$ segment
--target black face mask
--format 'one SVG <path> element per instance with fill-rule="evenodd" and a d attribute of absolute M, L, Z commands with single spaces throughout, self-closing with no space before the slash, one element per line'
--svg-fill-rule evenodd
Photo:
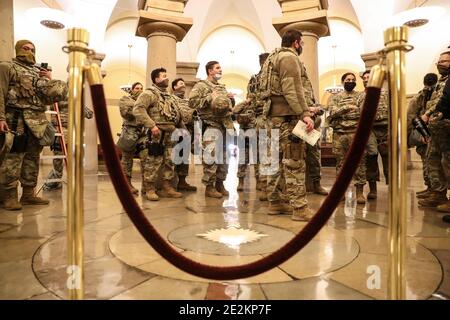
<path fill-rule="evenodd" d="M 450 69 L 448 66 L 447 68 L 443 66 L 439 65 L 437 67 L 438 71 L 441 76 L 445 76 L 449 74 Z"/>
<path fill-rule="evenodd" d="M 345 82 L 344 85 L 344 89 L 348 92 L 354 91 L 353 90 L 356 86 L 356 82 Z"/>
<path fill-rule="evenodd" d="M 301 46 L 297 47 L 299 48 L 295 48 L 296 51 L 299 56 L 300 56 L 303 50 L 303 47 Z"/>

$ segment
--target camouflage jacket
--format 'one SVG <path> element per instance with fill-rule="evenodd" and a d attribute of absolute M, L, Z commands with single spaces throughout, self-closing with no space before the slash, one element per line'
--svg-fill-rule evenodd
<path fill-rule="evenodd" d="M 177 105 L 179 109 L 183 123 L 187 126 L 189 130 L 194 128 L 193 127 L 196 116 L 196 110 L 190 108 L 189 105 L 189 101 L 190 100 L 181 98 L 175 95 L 173 95 L 177 103 Z"/>
<path fill-rule="evenodd" d="M 146 89 L 137 99 L 133 108 L 133 114 L 137 121 L 137 123 L 142 125 L 146 128 L 152 128 L 157 125 L 162 130 L 167 131 L 171 131 L 175 129 L 175 127 L 180 127 L 185 128 L 182 122 L 181 115 L 174 96 L 167 91 L 161 89 L 154 85 Z"/>
<path fill-rule="evenodd" d="M 67 100 L 63 100 L 58 103 L 59 116 L 60 116 L 61 123 L 64 135 L 65 142 L 68 143 L 68 136 L 67 136 L 69 121 L 68 106 L 68 102 Z M 93 111 L 87 107 L 85 105 L 84 110 L 84 118 L 89 119 L 93 118 Z M 57 127 L 58 126 L 58 122 L 56 116 L 52 116 L 51 121 L 53 126 Z"/>
<path fill-rule="evenodd" d="M 212 82 L 208 80 L 200 80 L 195 84 L 190 93 L 189 100 L 189 107 L 196 110 L 199 117 L 206 125 L 217 127 L 224 127 L 229 129 L 233 128 L 231 117 L 232 102 L 227 96 L 227 91 L 225 85 Z M 218 116 L 213 113 L 213 106 L 214 102 L 212 98 L 212 91 L 218 91 L 218 98 L 220 97 L 222 101 L 228 103 L 229 112 L 222 116 Z"/>
<path fill-rule="evenodd" d="M 328 104 L 328 109 L 330 113 L 329 117 L 327 119 L 334 132 L 355 132 L 359 121 L 360 114 L 360 110 L 351 109 L 352 106 L 358 106 L 358 98 L 361 94 L 359 92 L 353 91 L 349 93 L 345 91 L 343 91 L 331 97 L 331 98 Z"/>
<path fill-rule="evenodd" d="M 302 67 L 298 56 L 293 48 L 276 48 L 268 57 L 263 66 L 261 72 L 260 90 L 262 99 L 269 99 L 271 103 L 266 103 L 264 113 L 268 115 L 276 116 L 281 115 L 298 115 L 302 117 L 311 116 L 305 97 L 304 89 L 302 83 Z M 280 101 L 279 105 L 274 103 L 275 100 Z"/>
<path fill-rule="evenodd" d="M 238 122 L 242 129 L 254 128 L 256 124 L 256 117 L 254 105 L 252 100 L 248 98 L 246 100 L 236 105 L 233 109 L 233 113 L 236 117 L 236 121 Z"/>
<path fill-rule="evenodd" d="M 408 137 L 411 132 L 413 128 L 413 124 L 412 123 L 413 119 L 417 117 L 421 117 L 425 113 L 426 109 L 426 91 L 422 90 L 412 98 L 409 103 L 407 113 L 407 125 Z"/>
<path fill-rule="evenodd" d="M 67 97 L 68 89 L 66 82 L 58 80 L 50 80 L 44 77 L 39 77 L 39 69 L 33 66 L 26 65 L 15 59 L 11 62 L 0 62 L 0 120 L 6 120 L 10 125 L 14 118 L 13 113 L 19 109 L 24 122 L 36 138 L 41 139 L 48 124 L 45 114 L 47 105 L 63 100 Z"/>
<path fill-rule="evenodd" d="M 119 105 L 120 113 L 124 121 L 123 120 L 123 125 L 132 126 L 136 127 L 139 126 L 133 113 L 133 108 L 136 101 L 134 97 L 130 95 L 127 95 L 122 97 L 119 101 Z"/>
<path fill-rule="evenodd" d="M 307 74 L 307 72 L 305 66 L 303 62 L 300 62 L 302 70 L 301 73 L 302 84 L 304 92 L 305 99 L 308 107 L 312 107 L 316 104 L 314 94 L 312 84 Z"/>
<path fill-rule="evenodd" d="M 448 79 L 448 75 L 444 76 L 441 76 L 432 95 L 430 99 L 427 103 L 426 106 L 426 110 L 425 115 L 430 116 L 434 113 L 439 100 L 443 94 L 444 89 L 446 82 Z"/>
<path fill-rule="evenodd" d="M 389 106 L 389 97 L 388 92 L 384 89 L 381 90 L 379 105 L 378 103 L 377 110 L 375 117 L 374 126 L 388 126 Z M 365 90 L 364 92 L 361 92 L 358 98 L 358 102 L 357 106 L 362 110 L 366 94 Z"/>

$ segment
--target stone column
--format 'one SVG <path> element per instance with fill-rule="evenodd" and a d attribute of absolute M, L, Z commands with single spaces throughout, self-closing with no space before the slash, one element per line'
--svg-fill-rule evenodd
<path fill-rule="evenodd" d="M 328 4 L 326 0 L 307 1 L 295 0 L 278 0 L 282 8 L 283 16 L 280 18 L 273 18 L 273 25 L 281 37 L 287 30 L 298 30 L 303 33 L 304 49 L 300 58 L 305 65 L 314 90 L 316 101 L 319 101 L 319 81 L 318 58 L 318 38 L 330 35 L 327 13 Z"/>
<path fill-rule="evenodd" d="M 184 81 L 186 85 L 186 97 L 188 97 L 190 91 L 197 81 L 199 80 L 196 76 L 199 67 L 199 63 L 193 62 L 177 62 L 177 71 L 176 78 L 183 78 Z"/>
<path fill-rule="evenodd" d="M 0 33 L 0 61 L 9 61 L 15 56 L 14 51 L 14 40 L 13 5 L 13 0 L 2 0 L 0 3 L 0 20 L 2 23 L 2 30 Z"/>
<path fill-rule="evenodd" d="M 376 64 L 377 64 L 379 59 L 377 53 L 375 52 L 371 53 L 366 53 L 361 55 L 361 57 L 365 65 L 366 70 L 371 70 L 372 67 Z"/>
<path fill-rule="evenodd" d="M 98 150 L 97 129 L 95 120 L 95 116 L 91 119 L 85 119 L 85 134 L 84 138 L 85 148 L 85 155 L 84 166 L 85 174 L 98 174 Z M 87 84 L 85 84 L 84 91 L 84 106 L 86 106 L 93 111 L 93 107 L 91 93 Z M 93 62 L 101 66 L 101 62 L 105 59 L 105 54 L 97 53 L 93 58 Z M 107 74 L 102 72 L 103 77 Z"/>
<path fill-rule="evenodd" d="M 167 70 L 168 75 L 170 79 L 174 79 L 177 73 L 176 58 L 176 43 L 182 40 L 192 25 L 192 19 L 181 16 L 186 1 L 176 1 L 167 1 L 149 2 L 146 6 L 147 11 L 139 10 L 139 18 L 136 36 L 145 37 L 148 41 L 147 64 L 147 70 L 146 85 L 151 85 L 151 71 L 156 68 L 163 67 Z"/>

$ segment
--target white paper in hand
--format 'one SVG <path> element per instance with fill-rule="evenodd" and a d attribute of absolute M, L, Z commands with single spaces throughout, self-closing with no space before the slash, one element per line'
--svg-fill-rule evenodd
<path fill-rule="evenodd" d="M 292 132 L 294 134 L 312 146 L 316 144 L 318 140 L 321 136 L 321 132 L 314 129 L 312 131 L 308 132 L 306 130 L 306 124 L 301 120 L 299 120 Z"/>

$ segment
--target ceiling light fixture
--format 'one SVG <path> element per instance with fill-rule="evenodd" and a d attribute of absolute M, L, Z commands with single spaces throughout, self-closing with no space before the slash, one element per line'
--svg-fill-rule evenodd
<path fill-rule="evenodd" d="M 335 95 L 333 94 L 337 94 L 343 91 L 344 90 L 342 86 L 337 86 L 336 83 L 336 73 L 335 75 L 336 69 L 336 51 L 337 45 L 332 45 L 333 51 L 333 86 L 326 87 L 325 90 L 326 92 Z"/>
<path fill-rule="evenodd" d="M 130 93 L 132 89 L 131 78 L 131 49 L 133 46 L 132 44 L 128 44 L 129 52 L 128 70 L 128 84 L 119 86 L 121 87 L 119 88 L 127 93 Z"/>
<path fill-rule="evenodd" d="M 436 20 L 446 13 L 446 9 L 439 6 L 422 7 L 423 4 L 427 2 L 427 0 L 418 6 L 416 1 L 414 1 L 414 8 L 412 9 L 401 12 L 393 16 L 393 24 L 398 25 L 404 25 L 413 28 L 422 26 L 432 21 Z"/>

